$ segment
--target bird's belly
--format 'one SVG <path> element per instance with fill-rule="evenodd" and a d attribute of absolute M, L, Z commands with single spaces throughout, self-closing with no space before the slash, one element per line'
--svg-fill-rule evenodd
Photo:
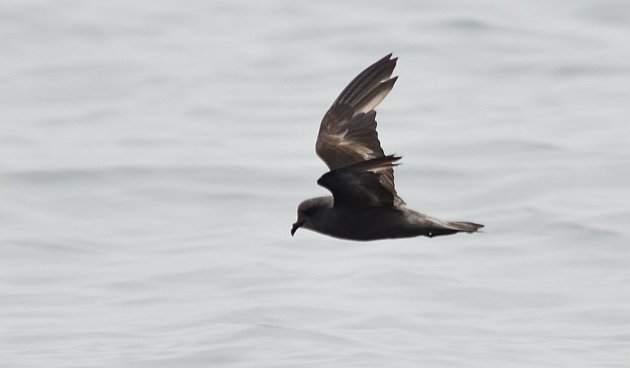
<path fill-rule="evenodd" d="M 401 212 L 396 209 L 390 209 L 377 208 L 358 211 L 356 210 L 341 211 L 337 209 L 330 211 L 327 215 L 326 225 L 317 230 L 323 233 L 338 238 L 353 240 L 361 240 L 365 241 L 382 239 L 411 237 L 419 235 L 408 223 Z"/>

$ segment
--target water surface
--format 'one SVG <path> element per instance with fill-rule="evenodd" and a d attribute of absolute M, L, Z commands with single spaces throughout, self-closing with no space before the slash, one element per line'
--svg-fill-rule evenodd
<path fill-rule="evenodd" d="M 630 114 L 630 8 L 624 1 L 450 1 L 435 3 L 402 1 L 354 3 L 273 1 L 153 2 L 4 1 L 1 6 L 0 105 L 0 320 L 3 367 L 627 367 L 630 348 L 630 131 L 627 118 Z M 337 240 L 306 231 L 288 236 L 298 202 L 326 192 L 314 183 L 326 168 L 314 154 L 314 141 L 321 115 L 348 81 L 366 66 L 391 51 L 399 57 L 397 86 L 379 108 L 379 132 L 385 151 L 405 156 L 396 172 L 397 190 L 412 208 L 444 218 L 479 222 L 488 226 L 483 234 L 360 243 Z"/>

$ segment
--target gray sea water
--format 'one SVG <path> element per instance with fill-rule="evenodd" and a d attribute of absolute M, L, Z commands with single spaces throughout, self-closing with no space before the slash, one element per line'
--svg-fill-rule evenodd
<path fill-rule="evenodd" d="M 0 3 L 0 361 L 1 367 L 630 367 L 630 3 L 622 0 L 491 1 L 487 0 L 411 1 L 41 1 L 5 0 Z M 289 236 L 297 205 L 302 199 L 327 193 L 314 182 L 327 169 L 313 152 L 320 117 L 347 82 L 365 67 L 391 51 L 399 58 L 396 87 L 379 108 L 379 134 L 386 152 L 405 156 L 396 171 L 397 189 L 410 207 L 438 217 L 486 224 L 483 234 L 360 243 L 333 239 L 304 230 Z"/>

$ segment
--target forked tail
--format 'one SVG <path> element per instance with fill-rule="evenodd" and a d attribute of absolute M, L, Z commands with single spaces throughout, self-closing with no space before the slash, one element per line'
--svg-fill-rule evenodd
<path fill-rule="evenodd" d="M 470 233 L 477 232 L 478 230 L 479 229 L 484 227 L 484 225 L 474 223 L 470 222 L 448 222 L 448 226 L 458 231 L 460 231 Z"/>

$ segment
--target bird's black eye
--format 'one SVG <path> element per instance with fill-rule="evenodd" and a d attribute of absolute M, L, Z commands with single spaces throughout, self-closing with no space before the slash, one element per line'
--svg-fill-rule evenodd
<path fill-rule="evenodd" d="M 311 207 L 307 208 L 302 212 L 306 215 L 311 215 L 315 213 L 317 209 L 316 207 Z"/>

